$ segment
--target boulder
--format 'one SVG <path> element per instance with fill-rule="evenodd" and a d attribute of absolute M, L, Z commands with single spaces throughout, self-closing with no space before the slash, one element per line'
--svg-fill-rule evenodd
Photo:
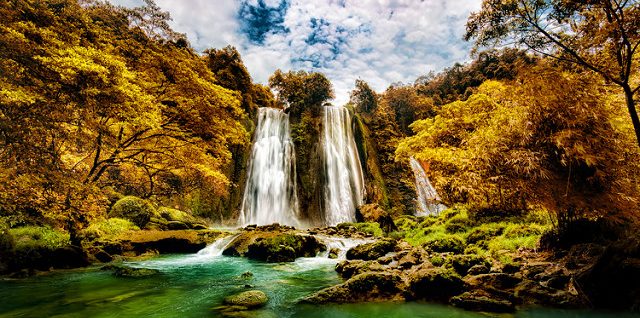
<path fill-rule="evenodd" d="M 462 294 L 451 298 L 450 302 L 453 306 L 467 310 L 476 311 L 502 313 L 507 313 L 516 311 L 513 303 L 507 300 L 495 299 L 488 295 L 471 292 L 466 292 Z"/>
<path fill-rule="evenodd" d="M 268 301 L 268 297 L 264 292 L 257 290 L 249 290 L 251 291 L 246 291 L 224 298 L 224 304 L 232 306 L 238 306 L 248 308 L 256 308 L 264 306 Z"/>
<path fill-rule="evenodd" d="M 302 300 L 302 302 L 315 304 L 334 303 L 350 303 L 374 301 L 378 301 L 399 300 L 403 299 L 401 292 L 403 288 L 400 276 L 395 273 L 379 273 L 367 272 L 352 277 L 344 283 L 324 289 Z"/>
<path fill-rule="evenodd" d="M 347 260 L 337 264 L 335 269 L 342 278 L 347 279 L 362 273 L 367 272 L 381 272 L 385 270 L 385 267 L 376 261 L 351 260 Z"/>
<path fill-rule="evenodd" d="M 259 238 L 249 245 L 245 255 L 249 258 L 269 262 L 292 262 L 298 257 L 311 257 L 316 256 L 318 252 L 326 250 L 326 246 L 320 242 L 313 236 L 307 236 L 292 234 L 282 234 L 277 236 L 264 238 Z"/>
<path fill-rule="evenodd" d="M 466 254 L 464 255 L 454 255 L 448 258 L 445 264 L 450 266 L 459 274 L 463 276 L 466 275 L 470 268 L 474 266 L 479 265 L 489 268 L 491 264 L 485 257 L 473 254 Z"/>
<path fill-rule="evenodd" d="M 152 276 L 156 275 L 160 273 L 160 271 L 156 269 L 138 268 L 131 267 L 122 265 L 108 265 L 102 267 L 101 270 L 112 270 L 114 276 L 119 277 L 123 277 L 136 278 Z"/>
<path fill-rule="evenodd" d="M 469 275 L 476 275 L 489 273 L 490 269 L 490 268 L 483 264 L 478 264 L 473 266 L 467 271 L 468 276 Z"/>
<path fill-rule="evenodd" d="M 388 253 L 394 251 L 396 245 L 396 241 L 391 239 L 383 239 L 372 243 L 368 243 L 359 245 L 348 250 L 346 255 L 347 259 L 351 260 L 355 259 L 368 260 L 374 260 L 384 256 Z"/>
<path fill-rule="evenodd" d="M 446 301 L 451 297 L 459 294 L 464 291 L 464 283 L 460 277 L 452 270 L 444 268 L 421 266 L 410 273 L 408 277 L 408 284 L 407 297 L 413 299 L 420 299 Z"/>

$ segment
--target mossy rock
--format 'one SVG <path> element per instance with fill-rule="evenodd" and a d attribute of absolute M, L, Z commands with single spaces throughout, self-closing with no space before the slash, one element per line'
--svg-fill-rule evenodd
<path fill-rule="evenodd" d="M 486 258 L 482 256 L 478 255 L 470 254 L 465 255 L 454 255 L 447 259 L 446 265 L 452 267 L 458 274 L 462 275 L 466 275 L 469 269 L 477 265 L 481 265 L 490 268 L 492 263 Z"/>
<path fill-rule="evenodd" d="M 9 230 L 9 228 L 6 224 L 0 223 L 0 259 L 4 259 L 4 257 L 9 255 L 14 252 L 15 244 L 14 239 Z"/>
<path fill-rule="evenodd" d="M 451 269 L 443 268 L 424 268 L 411 273 L 408 280 L 408 298 L 431 300 L 447 300 L 451 297 L 459 294 L 464 291 L 464 283 L 458 274 Z"/>
<path fill-rule="evenodd" d="M 140 229 L 129 220 L 118 218 L 110 218 L 105 220 L 100 220 L 92 223 L 85 229 L 81 233 L 81 237 L 85 240 L 93 241 L 99 238 L 110 238 L 115 237 L 125 232 L 138 230 Z"/>
<path fill-rule="evenodd" d="M 359 223 L 341 223 L 336 226 L 339 229 L 348 229 L 352 227 L 358 231 L 378 237 L 382 237 L 384 234 L 383 230 L 380 227 L 379 223 L 373 222 L 363 222 Z"/>
<path fill-rule="evenodd" d="M 138 268 L 131 267 L 122 265 L 106 265 L 101 268 L 101 270 L 109 270 L 113 271 L 113 275 L 117 277 L 139 278 L 144 277 L 152 276 L 156 275 L 160 273 L 160 271 L 156 269 Z"/>
<path fill-rule="evenodd" d="M 399 276 L 392 274 L 380 272 L 366 272 L 352 277 L 344 283 L 334 286 L 326 288 L 302 300 L 302 302 L 307 303 L 319 304 L 332 303 L 352 303 L 384 300 L 397 299 L 401 292 L 402 279 Z"/>
<path fill-rule="evenodd" d="M 156 214 L 156 210 L 150 202 L 141 198 L 133 196 L 125 196 L 113 205 L 109 213 L 109 217 L 114 217 L 127 219 L 133 222 L 137 226 L 142 228 L 150 221 L 151 217 Z"/>
<path fill-rule="evenodd" d="M 443 235 L 445 236 L 440 236 L 424 243 L 423 246 L 426 249 L 435 252 L 450 252 L 459 254 L 463 252 L 466 244 L 464 240 L 460 236 L 454 235 Z"/>
<path fill-rule="evenodd" d="M 248 291 L 245 291 L 235 295 L 229 296 L 224 298 L 224 303 L 228 305 L 236 306 L 240 306 L 248 308 L 256 308 L 264 306 L 268 301 L 268 297 L 264 292 L 257 290 L 252 290 Z"/>
<path fill-rule="evenodd" d="M 362 244 L 352 248 L 348 250 L 346 255 L 347 259 L 352 260 L 356 259 L 367 260 L 374 260 L 379 258 L 394 250 L 397 244 L 395 240 L 389 239 L 385 239 L 370 243 Z"/>
<path fill-rule="evenodd" d="M 453 306 L 467 310 L 474 311 L 483 312 L 506 313 L 515 312 L 515 307 L 513 303 L 507 300 L 497 299 L 489 297 L 485 295 L 476 294 L 472 292 L 466 292 L 462 294 L 451 298 L 450 302 Z"/>
<path fill-rule="evenodd" d="M 496 224 L 488 225 L 490 224 L 486 224 L 478 227 L 474 228 L 468 233 L 466 237 L 466 241 L 471 244 L 477 243 L 477 242 L 489 240 L 502 234 L 504 230 L 504 226 Z"/>
<path fill-rule="evenodd" d="M 311 257 L 316 256 L 319 251 L 326 250 L 326 246 L 318 241 L 314 236 L 306 236 L 291 234 L 283 234 L 278 236 L 263 238 L 259 238 L 249 245 L 245 256 L 249 258 L 269 262 L 292 262 L 298 257 Z"/>
<path fill-rule="evenodd" d="M 163 218 L 168 221 L 174 221 L 186 223 L 195 223 L 199 221 L 195 217 L 188 213 L 183 211 L 167 207 L 160 207 L 158 210 L 158 214 Z"/>

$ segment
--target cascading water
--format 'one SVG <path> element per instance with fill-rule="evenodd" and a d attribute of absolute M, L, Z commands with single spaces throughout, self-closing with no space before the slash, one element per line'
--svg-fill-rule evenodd
<path fill-rule="evenodd" d="M 414 172 L 417 196 L 416 213 L 417 216 L 437 215 L 448 207 L 440 203 L 441 200 L 435 189 L 431 184 L 422 166 L 415 158 L 411 157 L 410 160 L 411 167 Z"/>
<path fill-rule="evenodd" d="M 355 222 L 355 208 L 363 203 L 364 193 L 364 182 L 362 168 L 353 135 L 351 117 L 347 109 L 343 107 L 324 106 L 323 122 L 324 126 L 323 141 L 326 177 L 325 194 L 325 219 L 326 225 L 334 225 L 344 222 Z"/>
<path fill-rule="evenodd" d="M 296 191 L 295 154 L 289 130 L 289 117 L 282 110 L 271 108 L 260 108 L 258 112 L 258 121 L 248 171 L 248 176 L 243 199 L 239 221 L 241 225 L 255 224 L 262 225 L 277 223 L 295 226 L 299 226 L 298 213 L 298 203 Z"/>

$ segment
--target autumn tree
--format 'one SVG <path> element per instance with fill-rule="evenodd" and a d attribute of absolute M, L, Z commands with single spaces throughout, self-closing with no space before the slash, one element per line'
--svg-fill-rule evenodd
<path fill-rule="evenodd" d="M 629 115 L 633 124 L 638 145 L 640 145 L 640 121 L 637 110 L 636 100 L 640 87 L 638 56 L 638 48 L 640 44 L 640 2 L 627 0 L 555 1 L 521 0 L 484 0 L 481 11 L 472 14 L 467 23 L 466 39 L 476 39 L 476 46 L 489 46 L 501 43 L 508 43 L 527 48 L 546 56 L 582 67 L 596 73 L 607 82 L 618 86 L 624 95 Z"/>
<path fill-rule="evenodd" d="M 368 113 L 372 112 L 376 110 L 378 105 L 378 96 L 375 91 L 371 88 L 367 82 L 359 79 L 355 81 L 355 86 L 354 90 L 350 93 L 350 102 L 355 106 L 357 110 Z"/>
<path fill-rule="evenodd" d="M 301 71 L 290 71 L 285 73 L 277 69 L 269 79 L 269 84 L 272 89 L 276 91 L 278 100 L 289 108 L 289 112 L 295 115 L 302 113 L 305 108 L 312 109 L 315 114 L 319 114 L 322 105 L 330 99 L 334 97 L 334 94 L 331 82 L 321 73 Z"/>

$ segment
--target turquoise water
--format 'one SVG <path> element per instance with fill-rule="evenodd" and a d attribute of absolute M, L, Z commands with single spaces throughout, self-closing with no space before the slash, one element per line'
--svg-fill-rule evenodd
<path fill-rule="evenodd" d="M 220 306 L 225 296 L 245 290 L 247 284 L 266 293 L 269 297 L 268 305 L 250 317 L 341 317 L 365 318 L 382 317 L 486 317 L 490 315 L 462 311 L 451 307 L 431 304 L 413 303 L 354 304 L 346 305 L 297 305 L 297 300 L 320 289 L 341 282 L 334 270 L 336 261 L 322 258 L 303 258 L 288 264 L 265 264 L 241 258 L 205 255 L 173 255 L 159 257 L 146 261 L 126 263 L 131 266 L 159 269 L 162 274 L 145 278 L 117 278 L 109 271 L 100 271 L 98 267 L 68 271 L 58 271 L 46 275 L 20 280 L 0 280 L 0 317 L 218 317 L 219 313 L 213 308 Z M 542 309 L 533 309 L 499 317 L 545 318 L 564 317 L 616 318 L 639 317 L 631 314 L 611 314 L 580 311 L 566 311 Z M 243 279 L 240 275 L 248 270 L 254 274 L 251 279 Z"/>

